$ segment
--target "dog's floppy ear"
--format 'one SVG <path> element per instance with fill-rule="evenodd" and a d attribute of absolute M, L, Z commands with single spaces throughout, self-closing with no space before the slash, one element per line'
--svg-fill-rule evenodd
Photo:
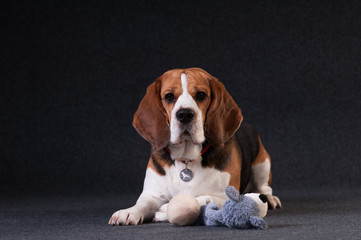
<path fill-rule="evenodd" d="M 209 82 L 211 89 L 211 102 L 206 115 L 205 126 L 205 135 L 207 139 L 212 145 L 217 146 L 223 146 L 234 134 L 239 127 L 243 119 L 240 109 L 225 88 L 224 85 L 215 78 L 211 78 Z"/>
<path fill-rule="evenodd" d="M 133 125 L 140 135 L 150 143 L 155 150 L 159 150 L 165 147 L 168 143 L 170 135 L 169 125 L 167 121 L 167 115 L 162 105 L 160 93 L 161 83 L 163 81 L 159 78 L 148 87 L 146 93 L 141 102 L 134 116 Z"/>

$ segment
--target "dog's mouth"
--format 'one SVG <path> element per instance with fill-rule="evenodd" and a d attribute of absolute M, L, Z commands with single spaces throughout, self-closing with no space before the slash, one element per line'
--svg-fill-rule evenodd
<path fill-rule="evenodd" d="M 177 141 L 172 143 L 173 146 L 177 146 L 182 145 L 184 141 L 192 141 L 193 143 L 193 139 L 191 134 L 186 128 L 179 136 L 178 140 Z"/>
<path fill-rule="evenodd" d="M 190 124 L 177 127 L 179 128 L 175 130 L 173 135 L 172 128 L 171 130 L 171 135 L 170 144 L 176 145 L 180 145 L 182 142 L 187 141 L 191 142 L 194 144 L 199 144 L 203 143 L 205 139 L 203 131 L 204 130 L 199 127 L 197 129 L 197 125 Z"/>
<path fill-rule="evenodd" d="M 193 138 L 191 133 L 186 129 L 182 134 L 181 132 L 179 139 L 182 140 L 189 140 L 193 141 Z"/>
<path fill-rule="evenodd" d="M 180 135 L 186 137 L 191 137 L 191 135 L 188 130 L 186 130 Z"/>

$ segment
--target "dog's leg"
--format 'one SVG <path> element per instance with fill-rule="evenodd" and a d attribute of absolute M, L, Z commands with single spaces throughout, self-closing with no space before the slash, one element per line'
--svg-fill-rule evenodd
<path fill-rule="evenodd" d="M 168 203 L 164 204 L 159 208 L 155 214 L 155 216 L 153 220 L 153 222 L 164 222 L 168 221 L 167 215 L 167 211 Z"/>
<path fill-rule="evenodd" d="M 112 216 L 109 221 L 109 225 L 135 225 L 142 224 L 144 220 L 148 220 L 153 217 L 155 213 L 159 206 L 160 200 L 148 193 L 143 192 L 139 198 L 136 205 L 130 208 L 117 211 Z"/>
<path fill-rule="evenodd" d="M 164 185 L 164 176 L 161 176 L 155 173 L 152 169 L 148 168 L 145 179 L 143 192 L 138 199 L 136 204 L 132 207 L 127 209 L 120 210 L 114 213 L 110 219 L 109 222 L 110 225 L 137 225 L 143 223 L 143 221 L 147 221 L 152 220 L 156 212 L 160 207 L 163 204 L 169 200 L 169 198 L 165 192 L 166 187 Z"/>
<path fill-rule="evenodd" d="M 271 165 L 269 157 L 267 153 L 267 157 L 263 159 L 256 159 L 256 160 L 252 165 L 252 191 L 258 192 L 263 194 L 267 196 L 268 202 L 271 208 L 274 209 L 278 207 L 282 207 L 281 203 L 278 197 L 272 195 L 272 188 L 269 186 L 271 182 L 271 168 L 270 170 Z M 257 158 L 261 157 L 263 156 L 259 156 Z"/>
<path fill-rule="evenodd" d="M 210 203 L 214 203 L 219 207 L 217 208 L 222 208 L 222 207 L 224 203 L 227 199 L 227 197 L 226 195 L 222 197 L 218 197 L 207 195 L 202 196 L 196 197 L 196 199 L 199 203 L 201 206 Z M 164 204 L 157 210 L 157 211 L 153 220 L 153 222 L 163 222 L 168 221 L 167 215 L 167 211 L 168 203 Z"/>

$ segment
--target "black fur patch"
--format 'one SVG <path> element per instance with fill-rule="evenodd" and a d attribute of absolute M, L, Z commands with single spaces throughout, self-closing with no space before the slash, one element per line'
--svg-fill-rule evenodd
<path fill-rule="evenodd" d="M 249 124 L 243 121 L 240 127 L 235 134 L 235 136 L 239 146 L 242 158 L 241 179 L 240 189 L 240 193 L 244 192 L 246 187 L 250 180 L 251 176 L 251 164 L 256 158 L 258 154 L 259 150 L 259 135 L 255 128 L 254 128 Z"/>
<path fill-rule="evenodd" d="M 217 147 L 211 146 L 202 156 L 202 166 L 204 167 L 209 166 L 213 166 L 217 169 L 221 171 L 224 170 L 228 163 L 230 159 L 231 149 L 230 150 L 231 142 L 232 141 L 230 141 L 226 143 L 224 147 Z M 206 145 L 204 143 L 203 149 Z"/>
<path fill-rule="evenodd" d="M 153 165 L 158 173 L 163 176 L 166 174 L 164 169 L 163 168 L 160 164 L 159 162 L 162 161 L 166 161 L 167 163 L 174 164 L 174 162 L 171 158 L 170 155 L 166 149 L 163 149 L 157 152 L 153 153 L 151 157 Z"/>
<path fill-rule="evenodd" d="M 162 159 L 168 163 L 173 164 L 174 164 L 174 160 L 172 160 L 170 154 L 167 149 L 163 148 L 165 149 L 163 149 L 159 151 L 158 152 L 158 153 L 161 158 Z"/>

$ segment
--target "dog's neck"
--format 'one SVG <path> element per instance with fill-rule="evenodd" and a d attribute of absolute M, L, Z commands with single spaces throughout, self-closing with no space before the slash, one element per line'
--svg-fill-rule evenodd
<path fill-rule="evenodd" d="M 196 144 L 191 141 L 192 140 L 182 140 L 181 143 L 175 145 L 169 144 L 168 147 L 170 151 L 170 155 L 173 161 L 174 160 L 198 160 L 202 150 L 202 144 Z"/>

